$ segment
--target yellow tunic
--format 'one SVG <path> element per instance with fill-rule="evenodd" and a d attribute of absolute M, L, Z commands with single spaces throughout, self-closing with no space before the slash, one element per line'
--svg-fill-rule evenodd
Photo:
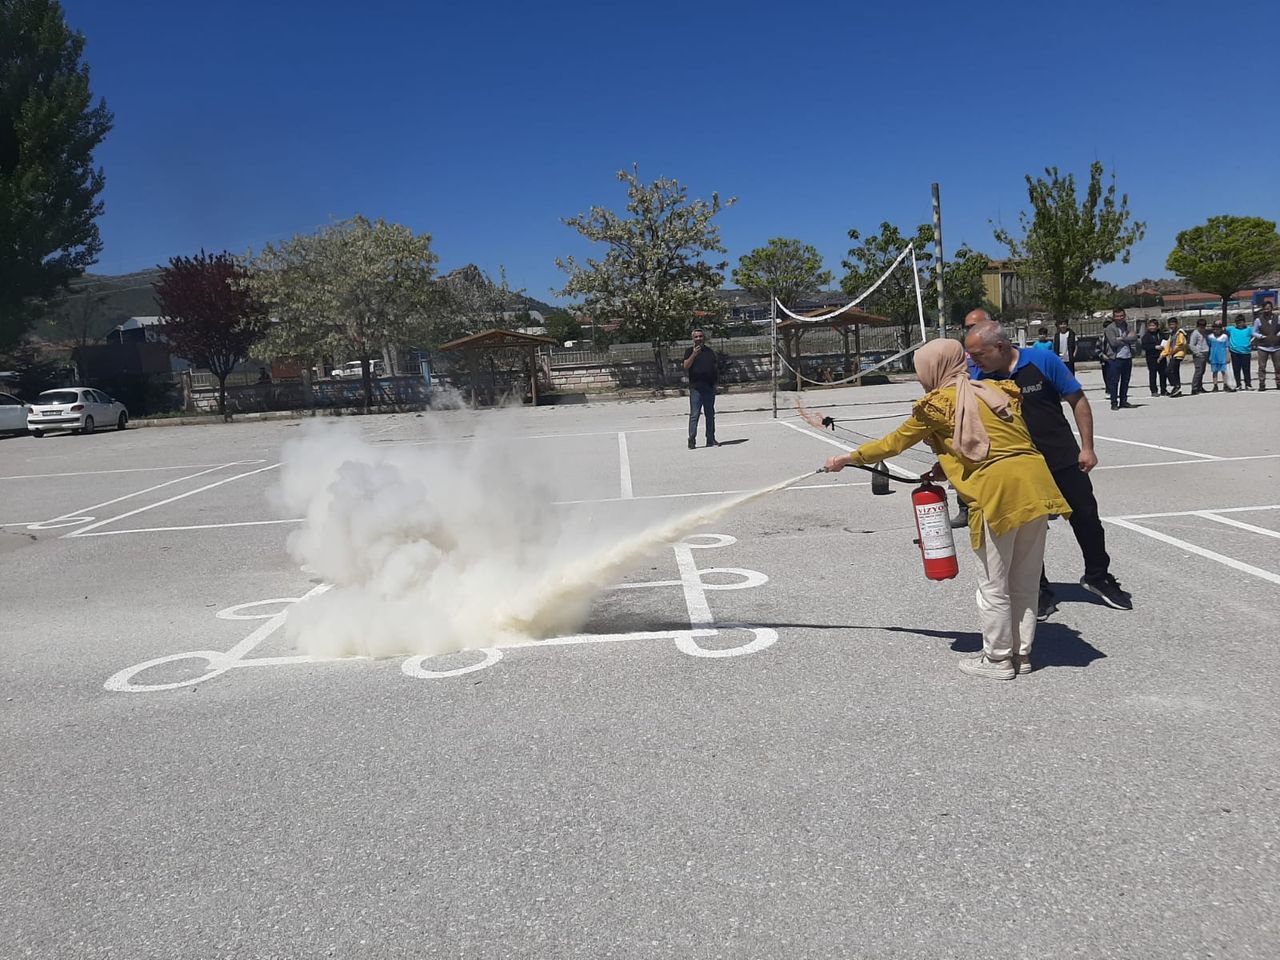
<path fill-rule="evenodd" d="M 955 388 L 950 386 L 931 391 L 915 404 L 911 415 L 898 429 L 877 441 L 862 445 L 851 453 L 853 462 L 867 464 L 882 461 L 925 441 L 934 451 L 950 483 L 970 506 L 970 534 L 974 551 L 982 547 L 984 521 L 1000 536 L 1036 518 L 1056 514 L 1069 517 L 1071 511 L 1057 487 L 1043 457 L 1033 445 L 1021 414 L 1021 393 L 1012 381 L 990 380 L 983 383 L 1008 393 L 1013 418 L 1004 421 L 979 401 L 980 416 L 991 440 L 989 457 L 979 462 L 969 461 L 952 448 Z"/>

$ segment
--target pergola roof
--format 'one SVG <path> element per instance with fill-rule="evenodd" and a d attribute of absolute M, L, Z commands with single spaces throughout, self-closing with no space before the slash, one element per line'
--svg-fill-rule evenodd
<path fill-rule="evenodd" d="M 514 331 L 499 329 L 492 329 L 460 338 L 443 345 L 439 348 L 440 352 L 476 348 L 533 347 L 545 345 L 557 345 L 559 341 L 554 338 L 521 333 Z"/>
<path fill-rule="evenodd" d="M 876 326 L 890 326 L 895 322 L 889 318 L 868 313 L 856 307 L 847 307 L 828 319 L 820 321 L 812 320 L 797 320 L 790 317 L 777 323 L 778 328 L 782 330 L 805 329 L 827 326 L 832 327 L 843 327 L 859 325 Z M 823 307 L 800 314 L 802 316 L 812 318 L 821 317 L 831 312 Z"/>

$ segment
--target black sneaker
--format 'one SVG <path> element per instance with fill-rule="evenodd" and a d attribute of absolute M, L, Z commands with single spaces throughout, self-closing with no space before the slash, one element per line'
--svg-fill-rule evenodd
<path fill-rule="evenodd" d="M 1058 607 L 1054 596 L 1051 592 L 1041 591 L 1039 595 L 1037 617 L 1038 622 L 1046 622 L 1052 614 L 1058 611 Z"/>
<path fill-rule="evenodd" d="M 693 439 L 688 439 L 688 449 L 696 449 L 696 441 Z"/>
<path fill-rule="evenodd" d="M 1111 403 L 1110 408 L 1114 411 L 1120 409 L 1120 403 Z"/>
<path fill-rule="evenodd" d="M 1080 582 L 1081 586 L 1104 601 L 1109 606 L 1115 609 L 1126 610 L 1133 610 L 1131 595 L 1122 589 L 1118 581 L 1111 574 L 1106 574 L 1094 582 L 1081 577 Z"/>
<path fill-rule="evenodd" d="M 706 441 L 706 447 L 717 447 L 719 446 L 718 442 L 714 439 L 710 439 Z"/>
<path fill-rule="evenodd" d="M 1122 401 L 1119 405 L 1121 409 L 1131 409 L 1136 408 L 1135 405 L 1131 404 L 1127 401 Z"/>

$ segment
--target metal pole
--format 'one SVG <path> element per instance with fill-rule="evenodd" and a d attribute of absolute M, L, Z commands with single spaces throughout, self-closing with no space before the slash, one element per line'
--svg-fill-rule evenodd
<path fill-rule="evenodd" d="M 918 310 L 922 342 L 927 340 L 922 301 L 922 293 L 920 285 L 917 262 L 913 243 L 910 247 L 912 256 L 911 258 L 913 273 L 913 279 Z"/>
<path fill-rule="evenodd" d="M 777 392 L 777 352 L 778 348 L 777 341 L 777 318 L 776 301 L 771 291 L 770 297 L 771 331 L 771 382 L 773 418 L 776 419 L 778 415 Z"/>
<path fill-rule="evenodd" d="M 938 335 L 943 338 L 946 334 L 947 320 L 945 309 L 944 280 L 944 260 L 940 206 L 939 183 L 932 183 L 932 207 L 935 253 L 936 266 L 935 273 L 937 292 L 938 322 Z"/>

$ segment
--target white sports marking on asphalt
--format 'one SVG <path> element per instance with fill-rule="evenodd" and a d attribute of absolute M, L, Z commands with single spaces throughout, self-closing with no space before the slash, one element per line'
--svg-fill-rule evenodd
<path fill-rule="evenodd" d="M 277 519 L 169 526 L 145 528 L 134 528 L 111 530 L 98 530 L 91 532 L 78 534 L 79 537 L 93 537 L 114 536 L 128 534 L 203 530 L 270 525 L 293 524 L 304 522 L 304 518 L 292 518 L 288 519 Z"/>
<path fill-rule="evenodd" d="M 1272 538 L 1280 538 L 1280 531 L 1249 524 L 1229 517 L 1219 515 L 1211 511 L 1201 511 L 1194 515 L 1221 524 Z"/>
<path fill-rule="evenodd" d="M 1235 457 L 1219 457 L 1212 459 L 1205 459 L 1170 461 L 1143 463 L 1105 464 L 1095 467 L 1093 471 L 1104 470 L 1129 469 L 1204 464 L 1227 463 L 1231 462 L 1280 458 L 1280 454 L 1269 454 Z"/>
<path fill-rule="evenodd" d="M 1225 459 L 1215 455 L 1155 444 L 1105 436 L 1094 434 L 1095 440 L 1104 440 L 1117 443 L 1159 450 L 1165 452 L 1197 457 L 1207 460 L 1218 460 Z"/>
<path fill-rule="evenodd" d="M 1230 568 L 1280 586 L 1280 575 L 1243 562 L 1178 538 L 1173 537 L 1161 532 L 1149 529 L 1125 519 L 1115 518 L 1103 518 L 1108 522 L 1185 551 L 1219 563 Z M 1195 511 L 1189 513 L 1180 515 L 1196 515 Z"/>
<path fill-rule="evenodd" d="M 1184 511 L 1161 512 L 1126 515 L 1102 519 L 1115 520 L 1136 520 L 1196 515 L 1201 511 L 1191 510 Z M 1280 509 L 1280 504 L 1272 505 L 1213 508 L 1212 512 L 1217 514 L 1259 512 Z"/>
<path fill-rule="evenodd" d="M 27 475 L 0 476 L 0 481 L 32 479 L 43 479 L 101 475 L 188 469 L 225 466 L 227 464 L 189 464 L 185 465 L 141 467 L 104 470 Z M 267 461 L 260 459 L 237 461 L 237 463 L 244 464 L 263 463 Z"/>
<path fill-rule="evenodd" d="M 807 427 L 803 427 L 784 420 L 779 420 L 777 422 L 801 433 L 837 447 L 847 454 L 852 448 L 849 444 L 832 437 L 828 437 Z M 891 470 L 903 478 L 918 479 L 921 471 L 913 473 L 897 465 L 891 459 L 882 462 Z"/>
<path fill-rule="evenodd" d="M 30 524 L 28 528 L 33 530 L 54 529 L 94 520 L 94 516 L 87 516 L 88 512 L 175 484 L 202 476 L 230 466 L 239 465 L 239 460 L 215 466 L 189 475 L 171 480 L 100 503 L 44 521 Z"/>
<path fill-rule="evenodd" d="M 748 589 L 766 584 L 770 578 L 757 571 L 740 568 L 698 568 L 692 561 L 692 551 L 732 545 L 737 538 L 716 534 L 696 534 L 672 545 L 681 574 L 681 579 L 618 584 L 617 588 L 683 587 L 690 619 L 690 629 L 602 634 L 582 634 L 519 642 L 500 648 L 480 648 L 481 661 L 461 667 L 434 671 L 426 665 L 436 657 L 412 656 L 402 662 L 401 671 L 410 678 L 441 679 L 467 674 L 491 666 L 504 658 L 503 650 L 641 640 L 670 640 L 684 655 L 715 659 L 753 654 L 770 646 L 779 638 L 775 629 L 747 624 L 713 622 L 705 591 Z M 301 597 L 274 598 L 233 605 L 214 614 L 219 619 L 232 621 L 267 620 L 228 651 L 198 650 L 151 659 L 115 673 L 104 682 L 104 688 L 113 692 L 135 693 L 168 691 L 193 686 L 239 668 L 327 662 L 304 654 L 252 658 L 247 656 L 284 624 L 290 606 L 330 589 L 330 584 L 319 584 Z M 203 672 L 192 679 L 153 684 L 135 682 L 134 678 L 148 669 L 187 660 L 203 661 Z M 744 630 L 752 636 L 748 641 L 732 646 L 704 648 L 697 639 L 713 637 L 727 630 Z M 706 575 L 737 578 L 727 583 L 705 583 Z"/>
<path fill-rule="evenodd" d="M 233 481 L 275 469 L 281 465 L 277 463 L 225 478 L 190 491 L 136 509 L 116 516 L 107 518 L 87 525 L 62 537 L 65 539 L 85 535 L 90 531 L 109 523 L 145 512 L 203 492 Z"/>
<path fill-rule="evenodd" d="M 617 434 L 618 439 L 620 470 L 620 493 L 621 499 L 633 499 L 633 487 L 629 455 L 625 431 Z"/>

